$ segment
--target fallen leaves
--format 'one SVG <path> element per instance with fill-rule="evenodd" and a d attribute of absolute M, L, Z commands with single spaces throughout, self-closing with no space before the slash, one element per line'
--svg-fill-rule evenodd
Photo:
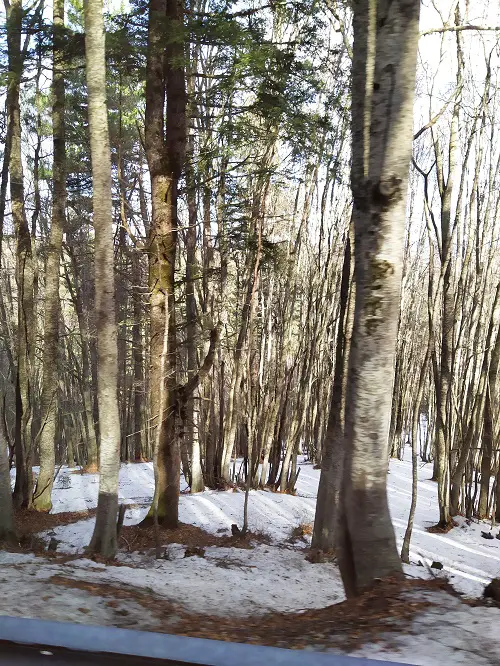
<path fill-rule="evenodd" d="M 292 613 L 269 613 L 242 618 L 235 622 L 235 617 L 223 617 L 192 613 L 156 595 L 153 591 L 74 579 L 56 574 L 48 580 L 52 584 L 81 589 L 102 598 L 106 606 L 114 610 L 114 615 L 126 615 L 120 608 L 120 601 L 133 601 L 149 611 L 161 624 L 153 630 L 182 635 L 236 642 L 266 645 L 299 649 L 311 644 L 319 649 L 333 646 L 351 650 L 367 642 L 377 642 L 382 634 L 406 632 L 415 615 L 433 604 L 430 600 L 410 594 L 420 590 L 440 590 L 453 594 L 453 590 L 446 580 L 438 579 L 429 581 L 392 579 L 381 581 L 376 588 L 358 597 L 322 609 L 309 609 Z M 149 628 L 142 625 L 136 628 Z"/>

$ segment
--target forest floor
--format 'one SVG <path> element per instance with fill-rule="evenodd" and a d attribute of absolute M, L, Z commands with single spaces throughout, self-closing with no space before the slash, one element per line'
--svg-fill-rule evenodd
<path fill-rule="evenodd" d="M 62 468 L 55 483 L 53 514 L 36 521 L 20 514 L 19 521 L 24 528 L 24 552 L 0 552 L 0 614 L 125 627 L 308 649 L 324 649 L 414 664 L 500 664 L 500 609 L 485 605 L 480 599 L 485 584 L 500 574 L 500 539 L 484 539 L 480 532 L 490 532 L 489 524 L 462 520 L 446 535 L 426 531 L 437 522 L 436 485 L 430 481 L 432 466 L 419 466 L 419 495 L 406 585 L 387 582 L 377 595 L 370 594 L 358 600 L 345 601 L 336 562 L 312 563 L 307 559 L 320 471 L 302 460 L 296 496 L 260 491 L 251 492 L 249 504 L 249 526 L 252 533 L 247 539 L 231 537 L 231 524 L 242 522 L 244 492 L 210 491 L 191 496 L 183 491 L 180 502 L 181 527 L 173 532 L 160 531 L 161 552 L 156 553 L 154 531 L 133 527 L 144 516 L 152 496 L 154 482 L 152 467 L 149 463 L 122 465 L 120 480 L 120 496 L 127 509 L 117 562 L 113 566 L 85 559 L 83 550 L 92 534 L 99 477 Z M 392 460 L 388 478 L 390 507 L 399 547 L 405 530 L 411 492 L 411 463 Z M 51 539 L 57 539 L 57 553 L 47 553 L 44 549 Z M 429 568 L 434 560 L 443 563 L 441 572 Z"/>

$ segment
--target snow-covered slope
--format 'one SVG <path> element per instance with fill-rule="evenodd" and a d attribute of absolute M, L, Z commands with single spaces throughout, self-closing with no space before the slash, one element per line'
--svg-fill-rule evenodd
<path fill-rule="evenodd" d="M 302 523 L 312 523 L 320 472 L 301 460 L 297 496 L 291 496 L 262 491 L 252 491 L 249 506 L 250 530 L 268 533 L 271 545 L 260 544 L 249 550 L 226 547 L 206 547 L 204 557 L 184 557 L 183 546 L 172 544 L 168 547 L 169 559 L 155 559 L 154 554 L 120 553 L 120 566 L 108 566 L 82 558 L 68 561 L 49 560 L 24 554 L 0 552 L 1 585 L 0 614 L 5 614 L 156 629 L 159 618 L 143 609 L 134 594 L 153 592 L 167 603 L 195 614 L 235 618 L 275 611 L 294 611 L 328 606 L 345 599 L 337 566 L 332 563 L 310 564 L 298 545 L 288 543 L 292 529 Z M 473 663 L 483 666 L 500 663 L 500 645 L 497 640 L 500 610 L 486 607 L 470 608 L 448 594 L 438 592 L 428 610 L 417 614 L 411 626 L 375 645 L 369 642 L 357 651 L 358 656 L 391 659 L 420 666 L 465 665 Z M 460 520 L 459 525 L 446 535 L 428 533 L 426 528 L 438 522 L 436 485 L 430 481 L 432 467 L 423 465 L 419 469 L 418 503 L 411 551 L 413 563 L 406 568 L 408 574 L 419 577 L 431 576 L 429 567 L 416 565 L 439 560 L 457 588 L 470 595 L 480 595 L 485 582 L 500 574 L 500 539 L 486 540 L 480 536 L 489 526 Z M 197 525 L 212 533 L 230 532 L 231 523 L 242 524 L 244 492 L 217 492 L 208 490 L 196 495 L 180 494 L 180 517 L 182 522 Z M 154 484 L 152 464 L 122 464 L 120 476 L 120 499 L 128 505 L 126 524 L 136 523 L 145 515 L 152 497 Z M 55 512 L 83 510 L 97 505 L 98 475 L 81 475 L 75 470 L 62 469 L 56 481 L 53 498 Z M 411 463 L 392 460 L 388 480 L 388 491 L 391 512 L 399 546 L 404 535 L 411 496 Z M 90 542 L 94 520 L 90 519 L 57 528 L 50 534 L 61 540 L 58 550 L 78 553 Z M 114 599 L 113 585 L 131 594 Z"/>
<path fill-rule="evenodd" d="M 492 578 L 500 575 L 500 539 L 488 540 L 481 537 L 481 531 L 489 531 L 489 525 L 484 523 L 468 523 L 463 519 L 458 520 L 459 525 L 446 535 L 430 533 L 425 529 L 438 521 L 436 484 L 430 481 L 432 465 L 419 465 L 418 501 L 411 548 L 412 561 L 430 564 L 434 560 L 442 561 L 445 571 L 459 590 L 473 596 L 481 594 L 484 585 Z M 266 532 L 275 543 L 283 543 L 290 535 L 292 529 L 301 523 L 313 523 L 316 498 L 320 472 L 309 463 L 301 461 L 296 496 L 284 495 L 263 491 L 252 491 L 249 504 L 249 524 L 252 531 Z M 180 500 L 180 518 L 182 522 L 193 524 L 213 533 L 230 532 L 231 523 L 242 523 L 244 493 L 240 492 L 208 490 L 195 496 L 182 492 Z M 120 497 L 122 502 L 132 505 L 126 515 L 125 524 L 137 523 L 145 514 L 153 493 L 154 481 L 151 463 L 122 465 L 120 475 Z M 62 469 L 58 477 L 54 491 L 54 512 L 73 511 L 94 507 L 97 501 L 98 475 L 83 475 Z M 399 546 L 405 531 L 411 497 L 411 462 L 392 460 L 388 480 L 390 508 Z M 71 552 L 82 549 L 89 542 L 94 521 L 89 520 L 55 529 L 56 536 L 63 541 L 62 547 Z M 414 575 L 427 575 L 427 568 L 412 566 L 408 572 Z M 186 490 L 184 481 L 182 490 Z"/>

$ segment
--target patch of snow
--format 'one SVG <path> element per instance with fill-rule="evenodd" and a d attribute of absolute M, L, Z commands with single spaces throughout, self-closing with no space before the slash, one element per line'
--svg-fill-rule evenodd
<path fill-rule="evenodd" d="M 381 636 L 388 644 L 367 645 L 351 654 L 355 656 L 389 660 L 421 666 L 437 666 L 444 665 L 463 666 L 489 666 L 500 663 L 500 642 L 498 638 L 498 629 L 500 621 L 500 609 L 494 608 L 465 606 L 457 599 L 447 594 L 435 592 L 426 595 L 435 603 L 432 607 L 415 617 L 408 631 L 403 633 Z"/>
<path fill-rule="evenodd" d="M 93 581 L 100 578 L 109 583 L 126 584 L 139 588 L 153 589 L 155 593 L 170 601 L 182 604 L 187 610 L 214 615 L 245 615 L 275 611 L 285 612 L 309 608 L 319 608 L 341 601 L 345 598 L 338 570 L 333 564 L 323 564 L 313 565 L 306 561 L 300 551 L 279 548 L 275 546 L 259 545 L 252 550 L 214 547 L 206 548 L 204 558 L 195 556 L 184 558 L 181 547 L 173 548 L 173 558 L 168 560 L 148 558 L 140 568 L 118 567 L 109 567 L 101 574 L 92 574 Z"/>
<path fill-rule="evenodd" d="M 108 605 L 107 600 L 88 591 L 51 583 L 50 578 L 55 575 L 72 577 L 73 567 L 68 567 L 31 556 L 27 557 L 22 554 L 0 552 L 0 584 L 2 592 L 0 596 L 0 615 L 34 618 L 40 618 L 57 621 L 71 621 L 76 623 L 128 627 L 136 626 L 139 621 L 152 630 L 159 625 L 158 621 L 149 611 L 133 600 L 127 599 Z M 84 567 L 89 573 L 92 568 L 99 567 L 93 561 Z M 77 566 L 83 566 L 80 561 Z"/>
<path fill-rule="evenodd" d="M 74 603 L 64 598 L 59 609 L 58 594 L 51 594 L 43 602 L 42 582 L 49 584 L 50 577 L 57 574 L 77 580 L 118 585 L 154 593 L 195 613 L 225 616 L 241 616 L 276 611 L 283 612 L 322 607 L 344 600 L 344 592 L 337 568 L 332 564 L 309 564 L 300 551 L 272 546 L 258 545 L 252 550 L 229 548 L 206 548 L 205 557 L 184 557 L 184 548 L 179 544 L 168 547 L 173 556 L 171 560 L 137 557 L 128 559 L 134 566 L 106 566 L 84 558 L 61 565 L 39 558 L 26 558 L 0 552 L 3 597 L 0 601 L 0 613 L 55 619 L 70 618 L 79 621 L 78 607 L 83 603 L 80 594 Z M 102 616 L 100 612 L 93 618 L 100 624 Z M 91 602 L 85 596 L 85 608 Z M 120 560 L 127 563 L 127 555 Z M 20 577 L 24 582 L 18 587 Z M 61 588 L 63 595 L 67 589 Z"/>
<path fill-rule="evenodd" d="M 24 616 L 150 629 L 157 628 L 157 620 L 136 601 L 122 598 L 110 606 L 107 598 L 83 590 L 54 585 L 50 580 L 54 574 L 92 583 L 106 583 L 155 594 L 194 613 L 236 617 L 276 611 L 283 612 L 322 607 L 344 600 L 344 594 L 338 570 L 334 564 L 309 564 L 299 546 L 286 545 L 292 529 L 300 524 L 313 522 L 320 471 L 301 459 L 296 496 L 283 495 L 266 491 L 251 491 L 249 503 L 249 529 L 269 534 L 273 545 L 257 545 L 251 550 L 212 547 L 205 549 L 205 557 L 184 557 L 185 548 L 181 543 L 166 546 L 167 559 L 156 560 L 153 554 L 119 553 L 119 566 L 107 566 L 83 558 L 62 564 L 24 554 L 0 553 L 1 613 Z M 444 592 L 418 592 L 432 597 L 433 606 L 416 616 L 408 631 L 382 636 L 380 643 L 366 645 L 356 651 L 353 656 L 392 660 L 422 666 L 500 664 L 500 643 L 498 639 L 500 609 L 489 607 L 470 608 Z M 429 533 L 427 529 L 438 521 L 437 485 L 431 481 L 432 465 L 420 465 L 417 508 L 410 552 L 411 564 L 405 566 L 405 574 L 418 578 L 449 576 L 457 589 L 470 596 L 479 596 L 489 579 L 500 576 L 500 540 L 483 540 L 480 532 L 489 530 L 488 524 L 457 519 L 458 526 L 446 534 Z M 200 527 L 212 533 L 230 533 L 231 523 L 242 524 L 244 492 L 208 490 L 195 495 L 183 493 L 180 498 L 180 520 Z M 120 473 L 120 502 L 128 504 L 124 524 L 134 524 L 143 519 L 153 495 L 154 481 L 152 464 L 123 464 Z M 391 460 L 388 478 L 389 505 L 399 547 L 403 540 L 411 498 L 411 460 Z M 70 477 L 72 482 L 56 483 L 53 496 L 54 512 L 86 509 L 97 505 L 98 475 L 75 474 L 63 468 L 63 478 Z M 58 551 L 82 554 L 92 535 L 95 519 L 87 519 L 50 531 L 60 542 Z M 443 571 L 429 569 L 433 559 L 443 563 Z"/>

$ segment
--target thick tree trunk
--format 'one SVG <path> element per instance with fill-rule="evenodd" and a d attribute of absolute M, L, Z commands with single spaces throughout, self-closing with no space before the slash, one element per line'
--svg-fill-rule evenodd
<path fill-rule="evenodd" d="M 54 0 L 53 7 L 54 41 L 52 93 L 53 97 L 52 115 L 54 152 L 53 161 L 53 195 L 52 220 L 46 268 L 45 295 L 45 311 L 43 357 L 43 383 L 41 399 L 42 424 L 39 441 L 40 459 L 40 470 L 33 502 L 34 509 L 44 511 L 50 511 L 52 507 L 51 497 L 55 467 L 55 445 L 58 404 L 59 358 L 58 352 L 59 334 L 59 315 L 60 311 L 59 286 L 60 261 L 65 220 L 66 192 L 66 164 L 64 112 L 65 100 L 63 64 L 60 42 L 64 24 L 64 0 Z"/>
<path fill-rule="evenodd" d="M 95 264 L 97 345 L 98 359 L 98 399 L 100 426 L 100 481 L 96 523 L 89 550 L 106 558 L 112 558 L 116 555 L 117 543 L 118 481 L 120 462 L 120 425 L 117 392 L 118 362 L 117 351 L 117 332 L 115 312 L 114 259 L 111 176 L 111 159 L 106 98 L 105 55 L 105 39 L 102 0 L 87 0 L 85 6 L 85 38 L 89 125 L 93 186 L 93 220 L 95 232 Z"/>
<path fill-rule="evenodd" d="M 404 247 L 406 198 L 412 139 L 412 126 L 420 0 L 357 0 L 353 3 L 354 19 L 354 50 L 352 85 L 352 163 L 351 180 L 353 195 L 355 306 L 347 382 L 344 447 L 345 451 L 342 488 L 342 511 L 340 517 L 339 564 L 347 596 L 355 595 L 370 587 L 378 578 L 403 574 L 388 506 L 386 485 L 388 442 L 391 411 L 391 388 L 393 379 Z"/>
<path fill-rule="evenodd" d="M 152 217 L 149 238 L 150 333 L 151 337 L 150 404 L 152 424 L 159 429 L 158 437 L 151 438 L 157 442 L 156 464 L 157 506 L 152 506 L 146 520 L 150 521 L 156 513 L 159 522 L 167 527 L 176 528 L 178 523 L 178 504 L 180 484 L 180 447 L 177 429 L 177 350 L 174 283 L 177 242 L 177 216 L 178 182 L 183 169 L 186 139 L 185 120 L 186 101 L 183 56 L 184 43 L 173 38 L 183 30 L 183 5 L 181 0 L 150 0 L 149 9 L 148 54 L 146 85 L 146 150 L 151 180 Z M 165 55 L 165 16 L 168 22 L 171 37 L 167 42 Z M 167 355 L 164 363 L 165 324 L 168 320 Z M 167 103 L 167 115 L 165 124 L 164 112 L 165 92 Z M 157 422 L 162 413 L 162 422 Z M 164 402 L 160 405 L 160 395 Z"/>

